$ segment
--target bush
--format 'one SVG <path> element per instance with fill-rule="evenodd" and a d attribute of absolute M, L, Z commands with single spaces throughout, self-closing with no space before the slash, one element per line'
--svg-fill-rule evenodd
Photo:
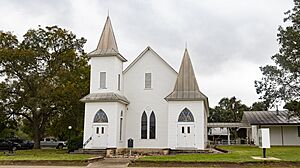
<path fill-rule="evenodd" d="M 69 140 L 67 145 L 69 152 L 73 152 L 74 150 L 78 150 L 78 149 L 83 147 L 83 137 L 81 136 L 76 136 L 78 137 L 74 137 Z"/>

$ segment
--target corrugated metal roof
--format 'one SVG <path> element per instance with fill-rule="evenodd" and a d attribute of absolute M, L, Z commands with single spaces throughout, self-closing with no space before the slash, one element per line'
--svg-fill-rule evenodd
<path fill-rule="evenodd" d="M 288 111 L 245 111 L 244 114 L 243 118 L 243 122 L 247 122 L 251 125 L 300 125 L 300 121 L 299 117 L 293 115 L 293 113 Z"/>
<path fill-rule="evenodd" d="M 207 97 L 201 92 L 200 92 L 195 75 L 193 68 L 187 49 L 186 48 L 184 54 L 180 68 L 175 85 L 173 92 L 166 97 L 165 99 L 168 101 L 174 101 L 181 100 L 186 101 L 205 100 L 207 101 Z"/>
<path fill-rule="evenodd" d="M 242 123 L 228 123 L 216 122 L 214 123 L 209 123 L 208 122 L 207 127 L 216 128 L 224 127 L 224 128 L 239 127 L 243 126 Z"/>
<path fill-rule="evenodd" d="M 108 16 L 102 32 L 97 48 L 95 50 L 88 54 L 88 56 L 92 57 L 103 56 L 116 56 L 121 60 L 124 62 L 128 61 L 119 53 L 116 41 L 111 23 L 109 16 Z"/>
<path fill-rule="evenodd" d="M 118 102 L 128 105 L 126 104 L 130 104 L 129 103 L 128 99 L 124 96 L 120 95 L 116 93 L 110 92 L 106 93 L 92 93 L 82 98 L 80 101 L 85 102 Z"/>

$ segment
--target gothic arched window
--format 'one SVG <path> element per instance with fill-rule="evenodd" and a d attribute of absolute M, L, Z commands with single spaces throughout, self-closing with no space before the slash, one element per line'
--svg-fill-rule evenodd
<path fill-rule="evenodd" d="M 180 114 L 178 120 L 178 122 L 194 122 L 194 119 L 193 115 L 189 109 L 185 108 L 184 108 L 182 112 Z"/>
<path fill-rule="evenodd" d="M 144 111 L 141 118 L 141 139 L 147 139 L 147 116 L 145 112 L 146 111 Z"/>
<path fill-rule="evenodd" d="M 152 111 L 151 115 L 150 116 L 150 139 L 155 139 L 156 133 L 156 120 L 154 112 Z"/>
<path fill-rule="evenodd" d="M 94 122 L 95 123 L 108 123 L 108 118 L 105 112 L 101 109 L 95 114 L 94 119 L 93 123 Z"/>

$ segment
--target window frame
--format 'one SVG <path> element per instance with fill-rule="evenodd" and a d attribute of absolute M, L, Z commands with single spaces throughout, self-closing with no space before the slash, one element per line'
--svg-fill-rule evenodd
<path fill-rule="evenodd" d="M 154 112 L 152 111 L 150 115 L 149 131 L 149 139 L 156 139 L 156 117 Z"/>
<path fill-rule="evenodd" d="M 122 75 L 118 74 L 118 89 L 120 92 L 121 88 L 121 76 Z"/>
<path fill-rule="evenodd" d="M 100 77 L 99 82 L 99 89 L 107 89 L 107 79 L 106 81 L 107 77 L 107 73 L 104 71 L 100 72 L 100 74 L 99 79 Z M 104 81 L 104 82 L 101 81 L 105 80 Z"/>
<path fill-rule="evenodd" d="M 148 121 L 146 112 L 145 111 L 142 113 L 141 120 L 141 139 L 147 139 L 148 137 Z"/>
<path fill-rule="evenodd" d="M 120 126 L 119 130 L 120 128 L 119 132 L 120 130 L 119 135 L 119 141 L 122 141 L 123 140 L 122 135 L 123 137 L 123 110 L 121 110 L 120 115 L 120 124 L 119 122 Z"/>
<path fill-rule="evenodd" d="M 108 117 L 106 113 L 101 109 L 99 110 L 95 113 L 93 120 L 93 123 L 108 123 Z"/>
<path fill-rule="evenodd" d="M 144 76 L 144 88 L 147 90 L 152 89 L 152 73 L 150 72 L 146 72 Z"/>
<path fill-rule="evenodd" d="M 193 114 L 188 108 L 185 108 L 179 113 L 178 120 L 176 121 L 181 122 L 195 122 Z"/>

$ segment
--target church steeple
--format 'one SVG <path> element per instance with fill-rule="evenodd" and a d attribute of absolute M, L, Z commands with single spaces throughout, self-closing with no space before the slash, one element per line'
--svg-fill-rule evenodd
<path fill-rule="evenodd" d="M 111 22 L 110 18 L 108 15 L 102 32 L 102 33 L 96 49 L 90 53 L 88 55 L 92 57 L 97 56 L 103 56 L 101 57 L 110 56 L 117 56 L 121 61 L 126 62 L 127 60 L 119 53 L 115 37 Z"/>
<path fill-rule="evenodd" d="M 175 100 L 200 100 L 207 99 L 207 98 L 204 94 L 200 92 L 195 75 L 191 61 L 187 49 L 185 49 L 183 58 L 181 64 L 180 68 L 175 85 L 173 92 L 166 97 L 166 100 L 170 101 Z"/>
<path fill-rule="evenodd" d="M 106 21 L 106 22 L 102 32 L 102 34 L 99 41 L 97 48 L 97 50 L 102 50 L 108 52 L 119 52 L 118 49 L 116 41 L 113 30 L 111 23 L 110 17 L 108 15 Z"/>

